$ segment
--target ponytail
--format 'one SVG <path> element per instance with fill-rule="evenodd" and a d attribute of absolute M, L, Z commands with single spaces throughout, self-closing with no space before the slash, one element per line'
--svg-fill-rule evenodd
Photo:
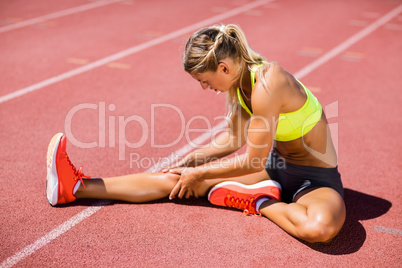
<path fill-rule="evenodd" d="M 216 25 L 201 29 L 193 34 L 189 39 L 186 45 L 183 55 L 183 69 L 190 74 L 199 74 L 208 71 L 216 72 L 220 61 L 226 58 L 231 58 L 234 62 L 239 63 L 238 77 L 235 84 L 242 84 L 244 72 L 247 67 L 250 71 L 253 65 L 264 65 L 263 69 L 270 64 L 259 54 L 249 47 L 243 31 L 237 25 L 231 24 L 226 25 Z M 232 116 L 239 103 L 237 96 L 237 88 L 233 87 L 228 92 L 226 102 L 228 117 Z M 260 72 L 260 78 L 265 86 L 264 71 Z"/>

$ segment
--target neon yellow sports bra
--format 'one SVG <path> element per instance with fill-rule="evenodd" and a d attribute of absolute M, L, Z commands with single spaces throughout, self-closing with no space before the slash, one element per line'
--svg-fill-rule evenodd
<path fill-rule="evenodd" d="M 322 113 L 322 108 L 316 97 L 298 80 L 296 79 L 304 89 L 307 95 L 307 99 L 305 103 L 301 108 L 296 111 L 288 113 L 279 114 L 278 124 L 276 131 L 275 140 L 280 141 L 289 141 L 297 139 L 308 133 L 316 124 L 320 120 Z M 242 107 L 252 116 L 252 113 L 245 103 L 240 92 L 240 88 L 237 88 L 237 93 L 238 99 Z M 252 68 L 254 69 L 250 72 L 251 80 L 251 85 L 253 89 L 255 80 L 255 72 L 257 68 Z"/>

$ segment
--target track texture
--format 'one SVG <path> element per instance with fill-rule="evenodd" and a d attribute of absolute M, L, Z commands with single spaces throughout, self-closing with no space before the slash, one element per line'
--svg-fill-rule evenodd
<path fill-rule="evenodd" d="M 308 244 L 295 239 L 265 218 L 246 216 L 237 211 L 214 207 L 204 199 L 194 199 L 171 202 L 167 200 L 142 205 L 86 200 L 55 208 L 49 207 L 45 194 L 46 167 L 45 162 L 47 145 L 54 133 L 70 131 L 76 140 L 69 139 L 68 151 L 73 163 L 84 168 L 84 173 L 96 177 L 114 176 L 145 171 L 152 167 L 152 161 L 165 160 L 168 155 L 188 144 L 189 139 L 181 135 L 183 122 L 193 128 L 207 129 L 206 120 L 215 126 L 222 121 L 216 118 L 224 114 L 224 96 L 202 91 L 198 84 L 181 69 L 181 56 L 188 32 L 119 59 L 0 103 L 0 259 L 4 267 L 14 264 L 19 267 L 258 267 L 398 267 L 401 262 L 401 186 L 402 170 L 400 145 L 402 141 L 401 91 L 402 12 L 301 79 L 312 90 L 325 109 L 339 154 L 339 166 L 344 184 L 348 218 L 341 232 L 330 244 Z M 127 0 L 0 33 L 0 97 L 20 90 L 186 27 L 253 2 L 244 0 L 230 1 L 217 0 L 193 1 L 133 1 Z M 257 7 L 216 22 L 239 24 L 246 34 L 251 47 L 289 71 L 295 73 L 400 5 L 402 1 L 316 1 L 278 0 L 261 4 Z M 83 0 L 65 1 L 35 0 L 7 1 L 0 2 L 0 22 L 3 26 L 90 3 Z M 82 212 L 89 213 L 53 239 L 49 233 Z M 132 143 L 146 139 L 139 149 L 119 145 L 119 133 Z M 132 122 L 122 127 L 118 119 L 140 116 L 145 124 Z M 76 143 L 87 144 L 97 142 L 93 148 L 83 148 Z M 26 249 L 41 238 L 44 245 Z M 205 120 L 190 120 L 201 114 Z M 192 133 L 189 138 L 195 139 L 201 133 Z M 76 107 L 88 107 L 73 114 Z"/>

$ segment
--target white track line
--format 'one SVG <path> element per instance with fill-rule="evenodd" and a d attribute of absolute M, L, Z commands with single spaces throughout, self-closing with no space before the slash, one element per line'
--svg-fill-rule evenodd
<path fill-rule="evenodd" d="M 53 84 L 72 77 L 94 69 L 101 66 L 128 56 L 146 49 L 183 35 L 201 28 L 247 11 L 256 7 L 272 2 L 274 0 L 259 0 L 234 9 L 212 17 L 184 28 L 175 31 L 133 47 L 83 66 L 45 80 L 38 83 L 16 91 L 12 93 L 0 97 L 0 104 L 26 94 L 40 89 Z"/>
<path fill-rule="evenodd" d="M 122 1 L 123 0 L 108 0 L 106 1 L 99 1 L 67 9 L 52 13 L 42 16 L 38 17 L 12 24 L 2 27 L 0 27 L 0 33 L 2 33 L 20 28 L 32 25 L 48 20 L 54 19 L 73 14 L 99 7 Z"/>
<path fill-rule="evenodd" d="M 43 236 L 33 243 L 29 245 L 17 253 L 2 262 L 0 267 L 11 267 L 16 264 L 23 259 L 32 254 L 73 227 L 80 222 L 85 219 L 89 217 L 95 213 L 104 206 L 106 201 L 102 202 L 104 203 L 99 202 L 93 206 L 86 209 L 77 214 L 45 235 Z"/>
<path fill-rule="evenodd" d="M 34 253 L 38 250 L 69 230 L 79 223 L 92 215 L 98 211 L 103 207 L 111 203 L 111 201 L 107 200 L 102 200 L 94 203 L 91 207 L 87 208 L 79 213 L 75 215 L 68 220 L 51 231 L 23 249 L 7 259 L 1 263 L 0 267 L 11 267 L 30 255 Z M 204 133 L 192 141 L 193 144 L 200 144 L 208 140 L 212 135 L 217 133 L 227 126 L 227 122 L 225 121 L 220 123 L 214 127 L 209 131 Z M 165 164 L 170 164 L 178 157 L 182 157 L 192 150 L 193 148 L 187 144 L 181 148 L 176 151 L 169 156 L 169 163 Z M 156 164 L 143 173 L 150 173 L 155 171 L 160 166 Z"/>
<path fill-rule="evenodd" d="M 373 230 L 380 232 L 394 234 L 398 235 L 402 235 L 402 231 L 401 229 L 389 228 L 382 226 L 374 226 Z"/>
<path fill-rule="evenodd" d="M 58 237 L 63 234 L 82 221 L 100 210 L 105 204 L 109 204 L 111 201 L 100 201 L 88 208 L 77 214 L 48 233 L 1 263 L 0 267 L 11 267 L 32 254 Z M 92 69 L 107 63 L 109 58 L 117 57 L 121 58 L 152 46 L 180 36 L 186 33 L 200 28 L 216 22 L 236 15 L 256 7 L 273 1 L 267 0 L 262 0 L 251 3 L 232 10 L 190 26 L 153 40 L 111 56 L 98 61 L 100 65 L 93 66 L 91 69 L 84 69 L 82 72 Z M 206 132 L 194 140 L 192 144 L 201 144 L 207 140 L 221 129 L 225 127 L 227 122 L 222 122 L 212 128 L 210 132 Z M 169 156 L 169 159 L 174 159 L 178 156 L 183 156 L 193 149 L 187 144 Z M 145 171 L 145 173 L 154 171 L 158 166 L 155 166 Z M 53 83 L 63 80 L 74 75 L 70 75 Z"/>
<path fill-rule="evenodd" d="M 101 209 L 107 201 L 100 201 L 96 206 L 88 208 L 77 214 L 50 232 L 40 238 L 36 241 L 2 262 L 1 267 L 11 267 L 38 250 L 79 223 L 83 220 L 89 217 Z M 345 49 L 357 42 L 382 25 L 399 14 L 402 10 L 402 5 L 401 5 L 385 15 L 378 20 L 336 47 L 328 53 L 327 53 L 315 61 L 321 64 L 310 64 L 295 74 L 298 78 L 302 78 L 335 56 L 336 56 L 335 52 L 339 53 L 343 52 L 338 47 Z M 210 136 L 213 133 L 224 126 L 226 122 L 222 122 L 213 128 L 210 133 L 205 133 L 202 135 L 203 139 L 197 137 L 196 145 L 207 140 Z M 176 151 L 174 154 L 182 156 L 193 149 L 189 146 L 185 145 L 184 147 Z M 343 45 L 349 40 L 353 40 L 354 43 L 348 41 L 348 46 Z M 155 168 L 153 167 L 147 171 L 151 171 Z M 321 58 L 327 59 L 324 62 Z M 361 34 L 362 31 L 366 34 Z M 356 35 L 360 38 L 355 38 Z M 370 31 L 367 30 L 369 27 Z M 330 54 L 330 57 L 327 55 Z"/>
<path fill-rule="evenodd" d="M 315 61 L 301 69 L 301 70 L 293 75 L 298 78 L 302 78 L 334 57 L 371 33 L 398 15 L 402 10 L 402 5 L 399 6 L 377 20 L 362 30 L 345 41 L 328 52 L 319 58 Z"/>
<path fill-rule="evenodd" d="M 374 226 L 373 230 L 378 232 L 392 234 L 402 235 L 402 231 L 401 229 L 389 228 L 382 226 Z"/>

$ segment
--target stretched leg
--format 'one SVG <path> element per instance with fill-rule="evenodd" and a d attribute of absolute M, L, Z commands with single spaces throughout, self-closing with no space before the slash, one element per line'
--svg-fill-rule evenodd
<path fill-rule="evenodd" d="M 338 234 L 344 223 L 346 215 L 346 211 L 344 202 L 341 196 L 332 188 L 325 188 L 307 189 L 296 196 L 295 203 L 288 204 L 274 200 L 270 200 L 262 204 L 260 208 L 260 212 L 287 232 L 293 236 L 309 242 L 328 242 Z"/>
<path fill-rule="evenodd" d="M 82 184 L 81 184 L 75 194 L 75 198 L 84 198 L 107 199 L 139 203 L 157 200 L 168 196 L 178 181 L 180 177 L 179 175 L 167 173 L 152 173 L 150 174 L 137 174 L 99 179 L 94 179 L 84 180 L 85 189 Z M 229 180 L 240 182 L 244 184 L 253 184 L 269 178 L 264 169 L 263 172 L 257 173 L 251 175 L 233 178 Z M 211 188 L 215 185 L 229 179 L 204 180 L 199 189 L 199 196 L 206 196 Z"/>
<path fill-rule="evenodd" d="M 82 167 L 78 169 L 73 165 L 68 156 L 66 150 L 67 140 L 63 133 L 57 133 L 51 140 L 48 147 L 47 156 L 47 166 L 46 193 L 49 203 L 53 206 L 72 202 L 78 198 L 111 199 L 138 203 L 156 200 L 162 198 L 167 197 L 179 180 L 180 176 L 168 173 L 148 174 L 136 174 L 124 176 L 100 179 L 93 179 L 87 180 L 88 177 L 81 172 Z M 269 178 L 265 171 L 260 173 L 238 178 L 232 179 L 247 184 L 253 184 L 257 182 Z M 203 182 L 199 189 L 199 196 L 205 196 L 212 187 L 216 184 L 225 180 L 211 180 Z"/>
<path fill-rule="evenodd" d="M 102 199 L 117 200 L 136 203 L 141 203 L 156 200 L 167 197 L 171 190 L 176 184 L 180 176 L 178 175 L 166 173 L 152 173 L 148 174 L 133 174 L 124 176 L 84 180 L 85 189 L 81 183 L 75 195 L 76 198 L 87 198 Z"/>

